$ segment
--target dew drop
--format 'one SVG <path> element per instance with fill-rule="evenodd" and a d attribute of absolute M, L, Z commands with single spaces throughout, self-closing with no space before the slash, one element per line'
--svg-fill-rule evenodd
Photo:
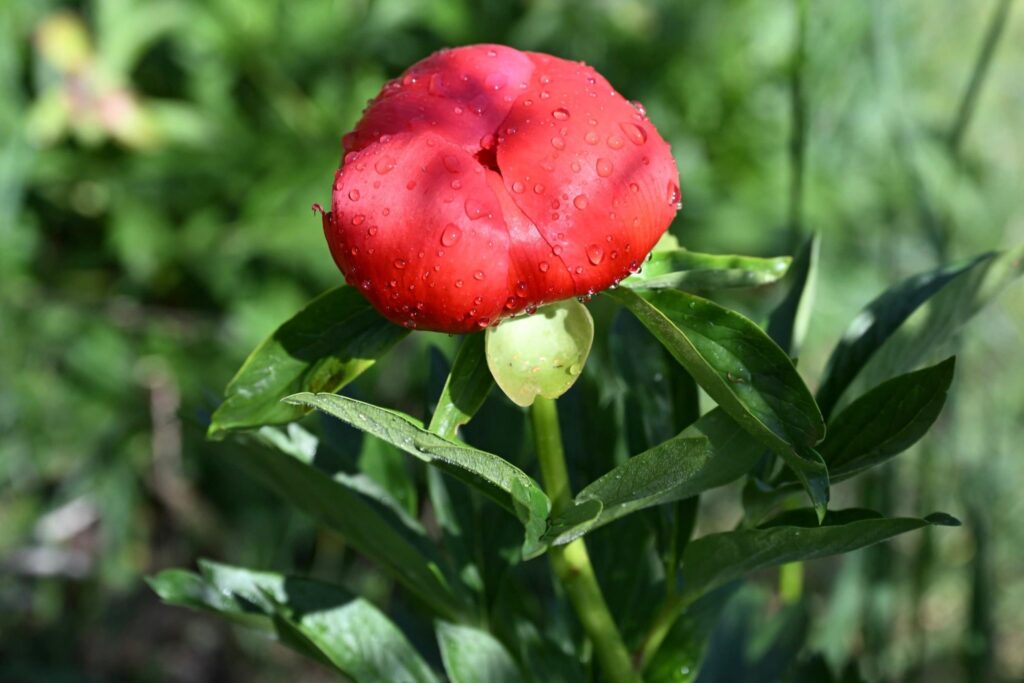
<path fill-rule="evenodd" d="M 482 203 L 474 199 L 470 198 L 465 201 L 464 207 L 466 215 L 472 220 L 476 220 L 482 217 L 484 213 L 484 207 Z"/>
<path fill-rule="evenodd" d="M 599 265 L 602 261 L 604 256 L 604 252 L 602 248 L 596 244 L 592 244 L 587 247 L 586 251 L 588 259 L 594 266 Z"/>
<path fill-rule="evenodd" d="M 607 140 L 607 143 L 610 148 L 615 150 L 620 149 L 624 146 L 624 141 L 619 137 L 615 135 L 610 135 Z"/>
<path fill-rule="evenodd" d="M 571 164 L 571 170 L 575 173 L 579 173 L 581 170 L 581 166 L 578 161 L 572 161 Z"/>
<path fill-rule="evenodd" d="M 372 237 L 376 235 L 378 231 L 378 227 L 374 225 L 371 225 L 368 229 L 367 231 L 368 235 Z"/>
<path fill-rule="evenodd" d="M 463 286 L 463 280 L 459 279 L 455 281 L 455 284 L 456 288 L 462 288 Z"/>
<path fill-rule="evenodd" d="M 479 281 L 483 280 L 485 276 L 483 271 L 476 271 L 473 276 L 475 280 Z"/>
<path fill-rule="evenodd" d="M 359 251 L 358 247 L 353 247 L 349 250 L 352 256 L 357 256 L 359 252 Z"/>
<path fill-rule="evenodd" d="M 645 143 L 647 139 L 647 135 L 643 128 L 631 122 L 620 123 L 620 127 L 628 139 L 633 143 L 637 145 L 641 145 Z"/>
<path fill-rule="evenodd" d="M 588 205 L 588 200 L 586 196 L 581 194 L 577 196 L 573 199 L 573 204 L 577 209 L 581 210 L 585 209 Z"/>
<path fill-rule="evenodd" d="M 588 131 L 584 137 L 584 141 L 588 144 L 592 145 L 596 145 L 599 141 L 599 135 L 594 131 Z"/>
<path fill-rule="evenodd" d="M 560 107 L 552 111 L 552 115 L 556 120 L 563 121 L 568 120 L 570 116 L 568 110 L 562 107 Z"/>
<path fill-rule="evenodd" d="M 635 100 L 630 102 L 632 106 L 641 117 L 646 116 L 646 111 L 644 105 L 640 102 Z"/>
<path fill-rule="evenodd" d="M 630 183 L 629 185 L 629 189 L 634 193 L 638 193 L 639 191 L 639 187 L 637 183 Z"/>
<path fill-rule="evenodd" d="M 667 189 L 667 195 L 668 203 L 678 209 L 678 205 L 680 198 L 680 191 L 678 186 L 674 181 L 669 181 Z"/>
<path fill-rule="evenodd" d="M 578 275 L 583 273 L 583 267 L 581 266 L 577 266 L 575 269 L 575 273 Z"/>
<path fill-rule="evenodd" d="M 512 185 L 512 191 L 516 193 L 524 193 L 525 187 L 523 183 L 519 181 L 515 181 Z"/>
<path fill-rule="evenodd" d="M 549 268 L 549 264 L 545 261 L 541 261 L 539 264 L 538 269 L 539 267 L 540 272 L 544 273 L 548 272 Z"/>
<path fill-rule="evenodd" d="M 533 189 L 534 193 L 538 194 L 542 194 L 543 193 L 545 188 L 542 184 L 539 183 L 534 185 Z"/>
<path fill-rule="evenodd" d="M 352 189 L 348 194 L 349 199 L 352 201 L 358 201 L 360 197 L 360 192 L 356 189 Z"/>
<path fill-rule="evenodd" d="M 396 269 L 404 269 L 407 265 L 407 261 L 403 259 L 399 258 L 392 263 Z"/>
<path fill-rule="evenodd" d="M 451 154 L 446 154 L 443 158 L 443 164 L 448 171 L 452 173 L 458 173 L 461 167 L 460 163 L 457 157 Z"/>
<path fill-rule="evenodd" d="M 563 250 L 561 246 L 557 245 L 552 248 L 552 252 L 556 257 L 561 255 L 561 254 Z"/>
<path fill-rule="evenodd" d="M 416 187 L 416 183 L 417 184 L 415 180 L 410 180 L 406 185 L 406 189 L 408 190 L 412 190 Z"/>
<path fill-rule="evenodd" d="M 441 244 L 446 247 L 450 247 L 456 244 L 459 240 L 462 233 L 461 229 L 452 223 L 450 223 L 445 226 L 441 236 Z"/>
<path fill-rule="evenodd" d="M 494 91 L 499 91 L 507 85 L 507 76 L 504 74 L 499 72 L 495 72 L 488 75 L 485 79 L 484 84 L 487 89 Z"/>
<path fill-rule="evenodd" d="M 596 170 L 599 177 L 608 177 L 612 174 L 614 166 L 612 162 L 605 158 L 599 158 L 596 163 Z"/>
<path fill-rule="evenodd" d="M 376 171 L 379 175 L 385 175 L 393 169 L 395 165 L 395 160 L 389 156 L 382 156 L 375 162 L 374 167 Z"/>
<path fill-rule="evenodd" d="M 352 225 L 356 225 L 357 226 L 362 224 L 365 220 L 365 216 L 362 214 L 356 214 L 351 220 Z"/>
<path fill-rule="evenodd" d="M 565 148 L 565 139 L 559 136 L 556 136 L 551 139 L 551 145 L 556 149 L 561 150 Z"/>

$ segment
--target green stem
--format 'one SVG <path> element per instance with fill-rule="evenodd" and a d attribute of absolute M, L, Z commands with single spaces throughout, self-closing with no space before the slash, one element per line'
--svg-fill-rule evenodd
<path fill-rule="evenodd" d="M 655 616 L 647 633 L 638 651 L 636 659 L 640 670 L 646 667 L 658 650 L 671 628 L 689 605 L 692 600 L 684 593 L 676 593 L 668 598 L 663 606 Z"/>
<path fill-rule="evenodd" d="M 803 593 L 804 573 L 804 566 L 802 562 L 794 562 L 785 564 L 779 567 L 779 594 L 780 598 L 784 604 L 793 604 L 799 602 Z"/>
<path fill-rule="evenodd" d="M 553 547 L 548 551 L 551 565 L 594 647 L 595 653 L 607 680 L 611 683 L 639 683 L 643 680 L 634 669 L 627 650 L 603 596 L 583 539 L 578 539 L 568 544 Z M 530 408 L 535 443 L 545 490 L 552 502 L 553 513 L 557 514 L 572 504 L 568 473 L 562 445 L 555 400 L 538 397 Z"/>

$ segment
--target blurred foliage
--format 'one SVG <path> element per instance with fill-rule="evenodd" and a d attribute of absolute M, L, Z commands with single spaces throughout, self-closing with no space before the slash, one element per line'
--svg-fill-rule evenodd
<path fill-rule="evenodd" d="M 814 381 L 847 320 L 886 285 L 945 261 L 1024 241 L 1024 89 L 1024 13 L 1009 0 L 869 0 L 858 2 L 663 0 L 266 0 L 97 0 L 78 2 L 0 0 L 0 559 L 0 681 L 126 681 L 277 680 L 293 671 L 312 681 L 325 674 L 214 621 L 162 608 L 143 586 L 141 576 L 206 553 L 236 564 L 345 577 L 363 593 L 385 599 L 387 587 L 340 543 L 225 466 L 202 436 L 206 414 L 247 351 L 309 298 L 340 281 L 309 206 L 327 198 L 341 137 L 385 79 L 441 46 L 492 41 L 588 61 L 631 99 L 640 99 L 677 154 L 686 206 L 672 229 L 686 247 L 774 256 L 795 251 L 800 236 L 813 228 L 823 235 L 817 313 L 801 353 L 801 371 Z M 837 670 L 853 657 L 867 680 L 1016 680 L 1024 676 L 1024 526 L 1019 524 L 1024 471 L 1017 456 L 1024 413 L 1024 293 L 1018 285 L 960 338 L 957 382 L 938 429 L 913 452 L 834 494 L 839 503 L 865 503 L 895 515 L 940 506 L 965 520 L 964 532 L 920 536 L 808 567 L 810 647 Z M 356 395 L 422 415 L 431 371 L 421 365 L 425 336 L 416 334 L 355 384 Z M 731 527 L 739 511 L 712 497 L 699 519 L 705 530 Z M 737 303 L 762 317 L 780 295 L 769 286 Z M 733 609 L 793 621 L 771 601 L 759 598 Z M 509 419 L 509 406 L 487 404 L 472 431 Z M 504 442 L 493 449 L 515 453 L 523 446 Z"/>

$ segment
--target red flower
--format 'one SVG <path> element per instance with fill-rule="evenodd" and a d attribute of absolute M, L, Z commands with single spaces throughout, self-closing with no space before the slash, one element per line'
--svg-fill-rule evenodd
<path fill-rule="evenodd" d="M 637 269 L 674 217 L 679 199 L 678 172 L 669 148 L 639 106 L 627 102 L 591 67 L 542 54 L 524 52 L 498 45 L 479 45 L 441 51 L 410 67 L 402 77 L 387 83 L 343 142 L 346 154 L 334 181 L 331 212 L 324 215 L 324 230 L 334 259 L 350 285 L 358 287 L 385 317 L 408 327 L 456 333 L 477 330 L 524 309 L 605 289 Z"/>

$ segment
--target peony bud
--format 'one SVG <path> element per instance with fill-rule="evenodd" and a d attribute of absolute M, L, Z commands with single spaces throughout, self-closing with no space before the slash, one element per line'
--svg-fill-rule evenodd
<path fill-rule="evenodd" d="M 479 45 L 441 51 L 412 66 L 403 76 L 386 84 L 352 132 L 344 137 L 345 155 L 333 185 L 332 210 L 323 217 L 325 233 L 334 259 L 350 285 L 357 287 L 386 318 L 408 327 L 455 333 L 472 332 L 496 323 L 502 318 L 547 303 L 600 292 L 636 270 L 672 221 L 679 202 L 678 172 L 669 148 L 642 111 L 620 96 L 592 67 L 543 54 L 523 52 L 499 45 Z"/>

